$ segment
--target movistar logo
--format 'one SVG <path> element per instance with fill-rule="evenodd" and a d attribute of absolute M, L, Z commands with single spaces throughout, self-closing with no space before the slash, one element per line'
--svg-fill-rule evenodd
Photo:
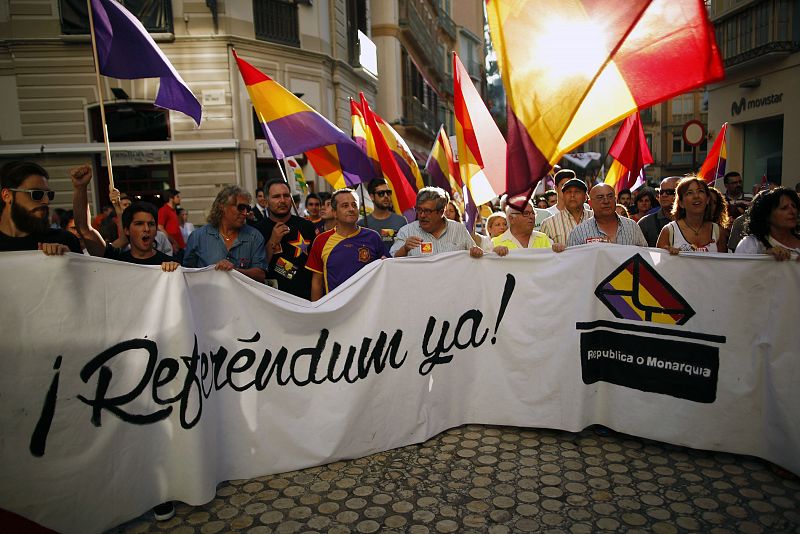
<path fill-rule="evenodd" d="M 731 115 L 734 116 L 741 114 L 746 109 L 748 110 L 764 106 L 780 103 L 782 100 L 782 93 L 774 94 L 768 96 L 747 100 L 743 96 L 738 102 L 734 101 L 731 105 Z"/>

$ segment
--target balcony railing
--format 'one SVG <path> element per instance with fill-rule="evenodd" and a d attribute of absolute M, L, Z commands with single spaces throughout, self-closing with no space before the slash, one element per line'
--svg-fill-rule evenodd
<path fill-rule="evenodd" d="M 433 137 L 436 133 L 442 120 L 438 111 L 429 108 L 425 106 L 415 97 L 407 97 L 403 97 L 403 123 L 407 126 L 412 126 Z"/>
<path fill-rule="evenodd" d="M 150 33 L 173 33 L 172 5 L 170 0 L 122 0 L 124 7 L 140 20 L 145 28 Z M 86 0 L 59 0 L 59 8 L 62 34 L 69 35 L 89 34 L 89 22 Z"/>
<path fill-rule="evenodd" d="M 437 6 L 437 12 L 439 24 L 442 29 L 453 39 L 457 38 L 456 37 L 456 27 L 454 22 L 452 18 L 444 10 L 441 6 Z"/>
<path fill-rule="evenodd" d="M 257 39 L 298 47 L 300 46 L 297 6 L 294 2 L 289 2 L 285 0 L 253 0 L 255 34 Z"/>
<path fill-rule="evenodd" d="M 715 20 L 717 42 L 721 50 L 725 66 L 729 67 L 743 63 L 763 55 L 778 53 L 786 54 L 800 51 L 800 34 L 798 30 L 798 3 L 786 0 L 765 0 L 755 3 L 745 9 Z"/>

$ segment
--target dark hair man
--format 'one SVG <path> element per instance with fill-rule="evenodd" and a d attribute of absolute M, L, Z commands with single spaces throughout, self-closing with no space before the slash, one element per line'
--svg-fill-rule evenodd
<path fill-rule="evenodd" d="M 741 215 L 743 215 L 752 202 L 752 196 L 744 194 L 743 187 L 743 179 L 740 173 L 736 171 L 726 172 L 723 178 L 723 182 L 725 186 L 725 197 L 728 203 L 728 213 L 730 220 L 733 220 Z"/>
<path fill-rule="evenodd" d="M 357 226 L 359 210 L 358 198 L 352 189 L 344 188 L 333 193 L 330 202 L 336 223 L 335 228 L 321 234 L 316 238 L 309 254 L 306 268 L 312 272 L 311 299 L 314 302 L 340 285 L 368 264 L 384 256 L 384 247 L 380 237 L 375 231 Z"/>
<path fill-rule="evenodd" d="M 319 194 L 322 205 L 320 209 L 320 221 L 314 226 L 316 236 L 335 227 L 336 221 L 334 211 L 331 205 L 331 194 L 326 192 L 319 193 Z"/>
<path fill-rule="evenodd" d="M 440 253 L 461 250 L 469 250 L 471 256 L 476 258 L 483 256 L 483 250 L 476 245 L 463 223 L 445 219 L 444 210 L 449 201 L 449 194 L 439 187 L 426 187 L 419 190 L 416 200 L 416 206 L 417 220 L 402 227 L 399 231 L 391 250 L 393 257 L 420 256 L 434 255 Z"/>
<path fill-rule="evenodd" d="M 64 230 L 50 228 L 49 219 L 49 204 L 56 194 L 48 186 L 49 177 L 46 170 L 37 164 L 23 161 L 15 161 L 5 164 L 0 171 L 0 229 L 0 251 L 42 250 L 46 254 L 62 254 L 69 251 L 81 253 L 82 249 L 78 238 Z"/>
<path fill-rule="evenodd" d="M 250 209 L 251 196 L 247 191 L 236 185 L 227 185 L 217 194 L 210 211 L 207 224 L 196 230 L 190 235 L 183 261 L 184 267 L 202 267 L 214 265 L 216 270 L 230 271 L 234 269 L 259 282 L 264 282 L 266 263 L 263 237 L 257 229 L 246 224 L 246 216 Z"/>
<path fill-rule="evenodd" d="M 379 233 L 384 244 L 386 257 L 390 257 L 390 251 L 398 231 L 408 223 L 407 219 L 403 216 L 393 212 L 393 203 L 392 198 L 393 192 L 389 187 L 385 179 L 377 178 L 367 183 L 367 191 L 373 203 L 373 212 L 358 221 L 359 226 L 367 227 Z"/>
<path fill-rule="evenodd" d="M 562 182 L 561 186 L 564 209 L 543 221 L 540 230 L 544 233 L 556 244 L 566 244 L 570 232 L 579 224 L 592 217 L 592 210 L 585 208 L 588 189 L 586 184 L 582 179 L 572 178 Z"/>
<path fill-rule="evenodd" d="M 307 219 L 313 224 L 319 223 L 320 219 L 319 213 L 321 206 L 321 201 L 319 196 L 315 193 L 312 192 L 307 195 L 305 200 L 305 204 L 307 215 Z"/>
<path fill-rule="evenodd" d="M 252 209 L 253 217 L 252 225 L 261 221 L 262 221 L 268 217 L 267 208 L 267 201 L 265 193 L 263 189 L 259 188 L 255 191 L 256 198 L 256 202 Z"/>
<path fill-rule="evenodd" d="M 633 205 L 633 199 L 631 190 L 626 188 L 621 190 L 617 195 L 618 199 L 618 203 L 621 204 L 627 208 L 631 208 Z"/>
<path fill-rule="evenodd" d="M 643 216 L 638 222 L 640 228 L 646 240 L 649 247 L 656 247 L 657 241 L 662 228 L 668 224 L 672 219 L 671 213 L 675 198 L 676 187 L 681 178 L 677 176 L 672 176 L 663 179 L 660 184 L 657 194 L 657 199 L 660 205 L 658 210 Z"/>
<path fill-rule="evenodd" d="M 92 179 L 91 167 L 84 165 L 70 170 L 70 175 L 73 187 L 73 211 L 76 230 L 81 236 L 88 252 L 92 255 L 130 263 L 145 265 L 160 265 L 164 271 L 170 272 L 176 270 L 179 265 L 173 258 L 155 249 L 154 244 L 157 231 L 157 210 L 152 204 L 145 202 L 137 202 L 129 205 L 121 214 L 122 227 L 124 238 L 108 244 L 98 231 L 89 224 L 88 200 L 87 189 Z M 130 250 L 122 250 L 128 241 L 130 245 Z"/>
<path fill-rule="evenodd" d="M 167 235 L 174 251 L 178 254 L 178 252 L 186 247 L 182 234 L 176 211 L 177 206 L 181 203 L 180 191 L 174 189 L 170 189 L 166 191 L 168 201 L 158 210 L 158 228 Z"/>
<path fill-rule="evenodd" d="M 309 221 L 291 213 L 293 202 L 288 185 L 282 179 L 272 179 L 265 184 L 269 217 L 257 225 L 266 242 L 267 279 L 269 284 L 281 290 L 308 300 L 311 295 L 311 272 L 304 268 L 308 257 L 307 255 L 315 236 L 314 225 Z"/>

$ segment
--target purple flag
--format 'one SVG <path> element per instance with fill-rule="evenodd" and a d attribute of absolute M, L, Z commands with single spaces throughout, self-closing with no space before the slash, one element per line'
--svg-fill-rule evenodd
<path fill-rule="evenodd" d="M 155 104 L 160 107 L 179 111 L 193 118 L 199 127 L 201 119 L 201 105 L 181 77 L 138 19 L 114 0 L 91 0 L 95 35 L 100 73 L 106 76 L 122 79 L 131 79 L 160 77 L 160 84 Z"/>

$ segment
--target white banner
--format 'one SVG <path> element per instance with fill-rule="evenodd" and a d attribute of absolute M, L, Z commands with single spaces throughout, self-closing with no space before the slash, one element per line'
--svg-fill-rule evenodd
<path fill-rule="evenodd" d="M 39 252 L 3 253 L 0 268 L 1 327 L 5 355 L 0 360 L 1 506 L 62 532 L 98 532 L 143 513 L 156 504 L 172 499 L 198 505 L 212 500 L 217 482 L 294 470 L 419 442 L 464 422 L 576 430 L 598 422 L 621 432 L 692 447 L 756 455 L 800 473 L 800 364 L 796 323 L 800 306 L 800 263 L 718 255 L 672 257 L 655 249 L 593 244 L 558 254 L 540 250 L 514 251 L 507 257 L 469 258 L 466 252 L 421 259 L 406 258 L 373 263 L 322 301 L 311 304 L 238 275 L 211 270 L 164 273 L 158 269 L 81 256 L 43 257 Z"/>

